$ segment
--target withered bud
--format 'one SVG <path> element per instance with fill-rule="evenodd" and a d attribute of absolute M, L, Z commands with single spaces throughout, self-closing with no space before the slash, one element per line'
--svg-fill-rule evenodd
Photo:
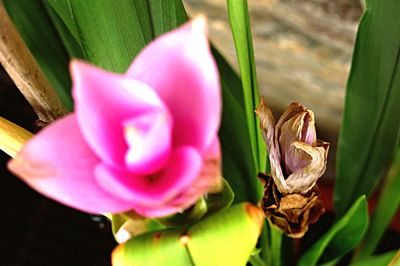
<path fill-rule="evenodd" d="M 317 139 L 315 126 L 314 113 L 299 103 L 291 103 L 275 125 L 275 121 L 271 111 L 267 107 L 263 98 L 261 98 L 261 102 L 256 111 L 261 120 L 260 125 L 264 139 L 267 145 L 271 169 L 271 177 L 264 180 L 264 197 L 261 204 L 267 216 L 272 222 L 283 230 L 290 236 L 296 238 L 302 237 L 308 228 L 308 224 L 316 222 L 324 210 L 322 202 L 318 199 L 319 191 L 316 185 L 317 180 L 323 175 L 326 169 L 328 150 L 329 152 L 329 143 Z"/>

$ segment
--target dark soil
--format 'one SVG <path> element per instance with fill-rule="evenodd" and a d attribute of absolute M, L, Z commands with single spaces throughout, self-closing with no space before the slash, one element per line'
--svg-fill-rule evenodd
<path fill-rule="evenodd" d="M 6 169 L 6 163 L 10 158 L 0 150 L 0 174 L 1 186 L 0 199 L 1 205 L 0 236 L 0 264 L 10 266 L 58 266 L 83 265 L 87 266 L 96 265 L 111 265 L 110 253 L 116 244 L 112 237 L 109 223 L 103 219 L 85 214 L 60 205 L 43 197 L 31 189 Z M 0 115 L 32 131 L 36 117 L 28 104 L 0 67 Z"/>

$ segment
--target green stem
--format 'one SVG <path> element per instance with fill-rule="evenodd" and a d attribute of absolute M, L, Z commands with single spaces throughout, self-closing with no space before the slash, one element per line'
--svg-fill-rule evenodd
<path fill-rule="evenodd" d="M 261 235 L 260 240 L 261 253 L 261 257 L 264 258 L 265 263 L 269 266 L 272 265 L 271 256 L 269 255 L 273 252 L 271 251 L 270 232 L 271 230 L 269 222 L 266 220 L 265 219 L 264 228 L 264 229 Z"/>
<path fill-rule="evenodd" d="M 282 235 L 282 231 L 278 229 L 271 224 L 270 225 L 270 235 L 271 251 L 271 255 L 270 253 L 272 263 L 270 264 L 273 266 L 281 266 L 282 264 L 281 257 Z"/>

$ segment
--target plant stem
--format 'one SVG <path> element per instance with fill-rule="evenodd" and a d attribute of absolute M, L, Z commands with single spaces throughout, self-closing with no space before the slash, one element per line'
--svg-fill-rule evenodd
<path fill-rule="evenodd" d="M 0 0 L 0 62 L 16 85 L 32 107 L 42 122 L 49 123 L 58 118 L 64 116 L 68 112 L 55 92 L 50 83 L 44 75 L 32 54 L 20 36 L 9 16 L 2 1 Z"/>
<path fill-rule="evenodd" d="M 282 231 L 276 228 L 274 225 L 270 224 L 270 234 L 271 248 L 272 264 L 270 265 L 275 266 L 280 266 L 282 265 L 281 256 L 282 235 Z"/>

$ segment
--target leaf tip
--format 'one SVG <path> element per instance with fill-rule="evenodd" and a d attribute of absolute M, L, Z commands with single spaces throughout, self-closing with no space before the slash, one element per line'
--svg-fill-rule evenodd
<path fill-rule="evenodd" d="M 258 227 L 260 232 L 261 232 L 264 222 L 264 215 L 262 210 L 256 206 L 249 203 L 246 203 L 244 206 L 246 211 L 249 216 L 255 223 Z"/>

